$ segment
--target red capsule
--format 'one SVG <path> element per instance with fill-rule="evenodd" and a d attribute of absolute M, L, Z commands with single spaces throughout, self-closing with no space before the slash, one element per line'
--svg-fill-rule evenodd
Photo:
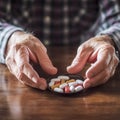
<path fill-rule="evenodd" d="M 69 86 L 67 86 L 63 89 L 65 89 L 65 93 L 70 93 L 70 89 Z"/>

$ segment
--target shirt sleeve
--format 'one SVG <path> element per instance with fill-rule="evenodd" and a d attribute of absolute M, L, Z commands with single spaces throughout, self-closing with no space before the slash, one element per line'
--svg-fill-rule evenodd
<path fill-rule="evenodd" d="M 5 59 L 4 55 L 7 42 L 9 38 L 12 34 L 13 33 L 16 31 L 23 31 L 23 29 L 19 27 L 17 27 L 13 25 L 11 25 L 5 22 L 0 21 L 0 63 L 6 64 L 5 63 Z"/>
<path fill-rule="evenodd" d="M 120 54 L 120 7 L 117 0 L 100 0 L 99 4 L 100 8 L 100 23 L 99 27 L 100 26 L 98 31 L 99 31 L 97 35 L 100 35 L 105 34 L 111 36 L 111 37 L 113 40 L 115 44 L 115 47 Z"/>

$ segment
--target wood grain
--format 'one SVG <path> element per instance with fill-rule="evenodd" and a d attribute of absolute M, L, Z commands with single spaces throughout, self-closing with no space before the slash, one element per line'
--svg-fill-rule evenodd
<path fill-rule="evenodd" d="M 8 70 L 6 66 L 1 64 L 0 67 L 0 120 L 119 120 L 120 118 L 120 69 L 120 65 L 119 65 L 115 74 L 106 84 L 93 88 L 91 88 L 79 94 L 67 96 L 57 95 L 59 94 L 54 94 L 47 90 L 46 91 L 42 91 L 37 89 L 31 88 L 20 83 L 18 81 Z M 64 47 L 48 47 L 48 53 L 55 66 L 59 68 L 58 74 L 62 74 L 66 73 L 66 66 L 68 66 L 72 61 L 72 60 L 76 54 L 77 47 L 66 47 L 62 46 Z M 43 76 L 47 79 L 49 78 L 49 75 L 47 75 L 42 71 L 38 65 L 34 66 L 35 68 L 40 75 Z"/>

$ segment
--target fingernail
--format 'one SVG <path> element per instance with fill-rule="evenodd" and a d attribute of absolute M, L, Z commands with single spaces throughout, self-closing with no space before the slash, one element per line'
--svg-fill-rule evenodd
<path fill-rule="evenodd" d="M 86 88 L 92 87 L 91 86 L 91 85 L 88 81 L 84 86 Z"/>
<path fill-rule="evenodd" d="M 33 76 L 32 81 L 35 83 L 37 83 L 37 81 Z"/>
<path fill-rule="evenodd" d="M 41 78 L 41 81 L 39 87 L 41 90 L 45 90 L 47 88 L 47 84 L 45 79 L 43 78 Z"/>

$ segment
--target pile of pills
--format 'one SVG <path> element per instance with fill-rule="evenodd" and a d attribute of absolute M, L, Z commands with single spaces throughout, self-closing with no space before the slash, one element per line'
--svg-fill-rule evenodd
<path fill-rule="evenodd" d="M 83 80 L 79 79 L 76 79 L 66 75 L 61 75 L 55 78 L 52 78 L 49 83 L 49 88 L 53 91 L 59 93 L 75 93 L 80 91 L 83 90 Z"/>

